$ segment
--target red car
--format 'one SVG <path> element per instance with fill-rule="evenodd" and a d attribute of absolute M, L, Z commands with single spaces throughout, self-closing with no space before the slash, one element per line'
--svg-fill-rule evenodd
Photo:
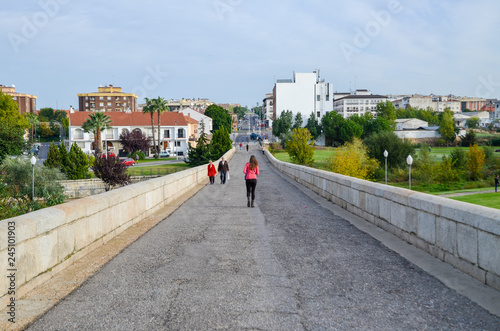
<path fill-rule="evenodd" d="M 127 166 L 134 166 L 135 164 L 135 163 L 134 159 L 130 158 L 125 158 L 125 159 L 121 161 L 121 163 Z"/>
<path fill-rule="evenodd" d="M 114 153 L 110 152 L 102 154 L 102 157 L 105 158 L 114 158 L 116 157 Z"/>

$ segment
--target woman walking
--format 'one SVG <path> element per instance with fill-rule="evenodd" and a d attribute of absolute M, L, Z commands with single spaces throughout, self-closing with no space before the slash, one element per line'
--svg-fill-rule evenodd
<path fill-rule="evenodd" d="M 208 170 L 208 175 L 210 180 L 210 184 L 214 184 L 215 178 L 215 176 L 217 172 L 214 165 L 213 166 L 212 160 L 209 161 Z"/>
<path fill-rule="evenodd" d="M 243 172 L 245 175 L 246 182 L 247 196 L 248 201 L 247 203 L 247 207 L 254 207 L 255 194 L 255 190 L 257 182 L 257 176 L 259 175 L 259 171 L 258 162 L 255 156 L 251 155 L 249 162 L 245 164 Z"/>

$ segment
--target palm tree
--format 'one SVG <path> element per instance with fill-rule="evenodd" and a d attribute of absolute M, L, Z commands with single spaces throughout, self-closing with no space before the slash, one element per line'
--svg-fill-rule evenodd
<path fill-rule="evenodd" d="M 31 137 L 32 143 L 34 140 L 34 127 L 40 123 L 37 115 L 31 112 L 26 114 L 26 118 L 27 118 L 29 123 L 31 126 Z"/>
<path fill-rule="evenodd" d="M 145 98 L 146 104 L 147 105 L 143 107 L 143 113 L 149 113 L 151 116 L 151 122 L 153 139 L 153 143 L 155 154 L 155 158 L 156 156 L 156 145 L 154 131 L 154 118 L 153 116 L 156 110 L 155 111 L 154 103 L 154 99 Z"/>
<path fill-rule="evenodd" d="M 95 141 L 95 155 L 100 158 L 101 154 L 101 130 L 104 129 L 110 128 L 111 121 L 110 117 L 102 112 L 95 112 L 90 114 L 88 119 L 83 123 L 82 128 L 85 132 L 90 132 L 94 133 Z"/>
<path fill-rule="evenodd" d="M 153 100 L 154 102 L 155 109 L 158 114 L 158 143 L 156 157 L 159 157 L 159 153 L 160 147 L 159 148 L 160 143 L 161 131 L 160 132 L 161 118 L 161 113 L 166 112 L 164 111 L 169 111 L 169 106 L 168 108 L 167 102 L 164 98 L 158 97 L 158 98 Z"/>

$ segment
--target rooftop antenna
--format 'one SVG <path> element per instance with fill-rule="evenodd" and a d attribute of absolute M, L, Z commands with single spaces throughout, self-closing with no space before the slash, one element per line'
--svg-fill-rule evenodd
<path fill-rule="evenodd" d="M 355 84 L 354 88 L 356 92 L 357 89 L 357 76 L 355 76 L 355 83 L 354 86 Z"/>

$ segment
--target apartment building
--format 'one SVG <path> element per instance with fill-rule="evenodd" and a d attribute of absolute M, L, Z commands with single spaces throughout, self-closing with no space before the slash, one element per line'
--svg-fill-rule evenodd
<path fill-rule="evenodd" d="M 158 136 L 158 123 L 157 116 L 152 117 L 154 118 L 154 132 L 151 126 L 151 115 L 140 112 L 134 112 L 130 113 L 113 111 L 105 113 L 111 119 L 110 128 L 103 131 L 101 137 L 101 146 L 107 146 L 107 149 L 117 155 L 121 152 L 122 148 L 119 137 L 122 132 L 126 130 L 130 132 L 135 131 L 139 131 L 143 133 L 152 140 L 154 134 L 156 140 Z M 185 117 L 182 113 L 172 112 L 165 112 L 161 114 L 160 139 L 160 145 L 162 149 L 168 151 L 172 154 L 186 155 L 188 150 L 188 144 L 193 137 L 197 134 L 197 122 L 195 119 Z M 91 133 L 86 133 L 82 128 L 83 123 L 89 118 L 90 112 L 77 112 L 69 114 L 70 120 L 70 144 L 74 142 L 86 153 L 92 153 L 95 149 L 94 135 Z"/>
<path fill-rule="evenodd" d="M 112 85 L 108 85 L 110 86 L 98 87 L 98 92 L 86 93 L 81 93 L 77 94 L 79 99 L 79 111 L 90 111 L 113 112 L 138 112 L 137 103 L 138 96 L 132 93 L 124 93 L 121 87 L 116 87 Z"/>
<path fill-rule="evenodd" d="M 281 113 L 287 110 L 291 111 L 295 117 L 297 113 L 301 113 L 305 125 L 312 112 L 319 121 L 326 113 L 333 110 L 333 85 L 328 83 L 321 79 L 319 69 L 310 73 L 293 73 L 292 79 L 278 79 L 275 84 L 273 91 L 273 119 L 279 117 Z"/>
<path fill-rule="evenodd" d="M 15 86 L 13 85 L 9 87 L 8 86 L 0 85 L 0 89 L 3 93 L 12 97 L 14 101 L 18 104 L 19 111 L 21 114 L 30 113 L 36 113 L 36 102 L 37 96 L 33 95 L 15 92 Z"/>
<path fill-rule="evenodd" d="M 373 95 L 370 91 L 366 90 L 357 90 L 354 92 L 346 96 L 340 97 L 333 102 L 333 110 L 339 113 L 345 118 L 349 117 L 356 114 L 361 116 L 369 112 L 376 116 L 376 107 L 378 103 L 387 101 L 388 100 L 387 96 L 379 95 Z"/>
<path fill-rule="evenodd" d="M 264 98 L 263 101 L 262 111 L 263 115 L 263 119 L 266 123 L 266 127 L 270 127 L 272 126 L 273 112 L 274 107 L 273 106 L 273 93 L 267 93 Z"/>

